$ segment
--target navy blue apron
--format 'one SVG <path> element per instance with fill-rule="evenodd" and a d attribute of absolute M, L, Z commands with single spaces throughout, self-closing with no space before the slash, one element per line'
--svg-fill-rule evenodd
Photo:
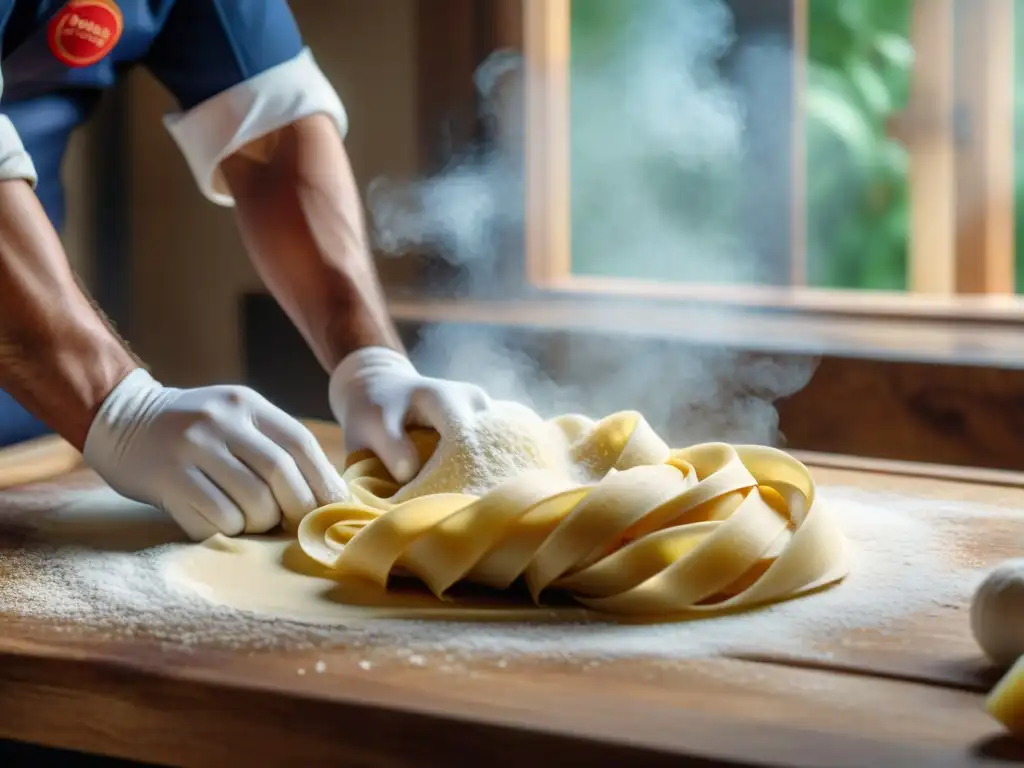
<path fill-rule="evenodd" d="M 286 0 L 117 0 L 123 17 L 123 32 L 112 52 L 95 64 L 79 68 L 65 66 L 49 49 L 46 23 L 65 6 L 64 0 L 0 0 L 0 16 L 4 88 L 0 110 L 11 119 L 34 163 L 38 174 L 37 194 L 54 227 L 60 232 L 64 219 L 64 193 L 59 173 L 71 133 L 91 116 L 104 91 L 136 64 L 144 64 L 172 94 L 183 111 L 301 53 L 303 42 Z M 46 434 L 49 429 L 0 390 L 0 447 Z"/>

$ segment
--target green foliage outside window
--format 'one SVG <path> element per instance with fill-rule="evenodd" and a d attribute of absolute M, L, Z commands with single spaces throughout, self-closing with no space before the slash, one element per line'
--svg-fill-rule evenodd
<path fill-rule="evenodd" d="M 901 145 L 886 134 L 887 121 L 906 106 L 914 55 L 909 40 L 911 0 L 810 0 L 808 30 L 809 61 L 806 98 L 808 283 L 820 287 L 897 290 L 906 288 L 909 210 L 907 173 L 909 157 Z"/>
<path fill-rule="evenodd" d="M 871 289 L 902 289 L 906 286 L 908 221 L 907 156 L 901 146 L 885 134 L 886 121 L 906 105 L 913 54 L 908 40 L 911 0 L 810 0 L 807 109 L 808 281 L 814 286 Z M 716 241 L 707 229 L 717 227 L 725 243 L 737 215 L 737 193 L 744 181 L 726 158 L 717 169 L 674 166 L 668 156 L 661 162 L 646 156 L 651 187 L 657 186 L 656 200 L 678 223 L 681 239 L 700 229 L 701 243 L 714 250 Z M 695 275 L 692 262 L 682 271 L 673 259 L 660 262 L 628 257 L 630 248 L 607 248 L 607 239 L 614 229 L 601 219 L 616 204 L 614 183 L 604 186 L 599 168 L 573 168 L 573 271 L 673 280 L 707 276 Z M 632 14 L 662 0 L 574 0 L 572 28 L 573 66 L 591 72 L 621 44 Z M 579 115 L 574 99 L 573 162 L 593 163 L 594 153 L 578 145 L 590 142 L 591 151 L 601 126 L 597 115 Z"/>

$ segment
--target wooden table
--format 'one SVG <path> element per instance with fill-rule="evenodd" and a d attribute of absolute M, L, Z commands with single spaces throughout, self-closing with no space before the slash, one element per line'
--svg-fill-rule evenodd
<path fill-rule="evenodd" d="M 0 636 L 0 737 L 162 764 L 203 766 L 254 765 L 457 765 L 485 762 L 491 765 L 578 765 L 907 766 L 989 765 L 1024 761 L 1024 753 L 982 710 L 983 695 L 993 680 L 970 636 L 964 606 L 948 606 L 948 610 L 907 622 L 904 635 L 865 633 L 839 648 L 830 663 L 714 657 L 679 661 L 631 659 L 594 664 L 515 657 L 500 665 L 486 659 L 451 673 L 431 660 L 419 667 L 385 656 L 366 669 L 364 649 L 265 651 L 167 647 L 139 638 L 112 639 L 41 622 L 6 618 Z M 804 456 L 821 484 L 857 485 L 929 497 L 974 500 L 1024 509 L 1024 484 L 1020 476 L 1000 473 L 956 479 L 956 471 L 846 460 L 838 457 Z M 43 446 L 32 461 L 57 451 L 49 482 L 0 492 L 0 516 L 37 501 L 56 487 L 96 485 L 95 477 L 74 467 L 61 447 Z M 988 558 L 994 563 L 1012 553 L 1013 540 L 1024 541 L 1024 517 L 997 521 Z M 326 446 L 336 452 L 337 435 L 330 429 L 317 429 Z M 0 454 L 0 487 L 5 466 Z"/>

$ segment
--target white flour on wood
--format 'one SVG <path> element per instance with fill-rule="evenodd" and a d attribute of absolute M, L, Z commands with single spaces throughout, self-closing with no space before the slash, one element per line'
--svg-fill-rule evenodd
<path fill-rule="evenodd" d="M 734 650 L 806 650 L 837 633 L 860 628 L 886 628 L 903 617 L 966 602 L 984 574 L 983 564 L 971 554 L 971 537 L 984 518 L 1013 516 L 1012 512 L 973 505 L 931 501 L 836 487 L 820 489 L 822 501 L 829 504 L 853 546 L 852 574 L 836 588 L 759 611 L 696 621 L 662 625 L 451 623 L 381 620 L 349 627 L 327 627 L 269 620 L 209 604 L 199 596 L 169 583 L 162 569 L 168 555 L 186 545 L 174 525 L 156 510 L 121 499 L 107 489 L 78 492 L 74 503 L 46 519 L 30 512 L 20 524 L 5 526 L 0 554 L 0 613 L 56 621 L 63 626 L 83 625 L 116 634 L 145 634 L 176 645 L 210 644 L 241 648 L 343 646 L 378 651 L 385 647 L 405 657 L 439 653 L 449 658 L 528 654 L 541 656 L 607 658 L 638 656 L 677 658 Z"/>

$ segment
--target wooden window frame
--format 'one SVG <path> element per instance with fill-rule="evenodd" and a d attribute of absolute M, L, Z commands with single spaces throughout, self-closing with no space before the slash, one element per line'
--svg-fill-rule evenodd
<path fill-rule="evenodd" d="M 573 275 L 571 271 L 571 199 L 569 133 L 570 0 L 520 0 L 522 41 L 525 64 L 525 269 L 527 284 L 543 295 L 683 300 L 760 309 L 781 309 L 827 314 L 1024 322 L 1024 303 L 1014 295 L 1014 134 L 1012 84 L 1014 68 L 1013 0 L 915 0 L 911 35 L 916 52 L 909 107 L 892 123 L 890 132 L 907 147 L 910 158 L 911 221 L 907 292 L 820 289 L 806 286 L 806 163 L 804 95 L 809 0 L 793 0 L 793 78 L 792 153 L 790 286 L 728 286 L 694 283 L 667 283 L 629 278 Z M 511 24 L 516 14 L 507 12 L 501 17 Z"/>

